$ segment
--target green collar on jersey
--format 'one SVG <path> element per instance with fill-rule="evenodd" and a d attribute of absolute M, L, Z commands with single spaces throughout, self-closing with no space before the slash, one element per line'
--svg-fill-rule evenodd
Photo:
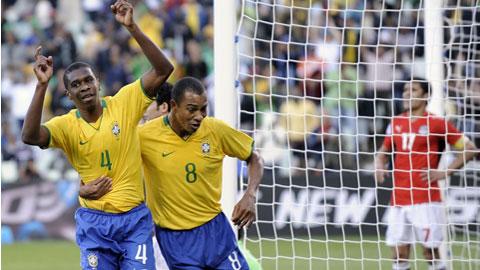
<path fill-rule="evenodd" d="M 168 113 L 166 116 L 165 114 L 163 121 L 165 125 L 170 126 L 171 126 L 168 118 Z"/>

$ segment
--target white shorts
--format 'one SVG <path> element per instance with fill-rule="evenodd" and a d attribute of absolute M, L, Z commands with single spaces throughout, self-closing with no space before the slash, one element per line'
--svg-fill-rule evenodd
<path fill-rule="evenodd" d="M 445 210 L 444 206 L 440 203 L 435 202 L 404 206 L 391 206 L 388 212 L 387 222 L 386 243 L 389 246 L 398 246 L 419 243 L 428 248 L 438 248 L 443 240 L 443 236 L 444 230 L 447 225 L 446 220 Z"/>

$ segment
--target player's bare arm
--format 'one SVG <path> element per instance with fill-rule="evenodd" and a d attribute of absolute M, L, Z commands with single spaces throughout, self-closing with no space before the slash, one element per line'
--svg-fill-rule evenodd
<path fill-rule="evenodd" d="M 132 4 L 124 0 L 118 0 L 111 7 L 112 12 L 115 14 L 115 19 L 126 28 L 137 42 L 153 68 L 142 76 L 141 80 L 145 93 L 152 98 L 155 97 L 156 89 L 163 83 L 164 83 L 173 71 L 174 67 L 162 52 L 144 33 L 135 22 L 133 18 L 133 8 Z"/>
<path fill-rule="evenodd" d="M 255 151 L 253 151 L 251 157 L 247 160 L 248 166 L 248 171 L 249 179 L 247 188 L 244 194 L 240 200 L 235 206 L 233 211 L 232 218 L 233 223 L 241 228 L 245 226 L 248 227 L 255 221 L 256 217 L 256 207 L 255 209 L 256 196 L 261 180 L 263 176 L 263 160 L 259 154 Z"/>
<path fill-rule="evenodd" d="M 434 169 L 423 172 L 421 175 L 423 181 L 428 181 L 432 182 L 444 179 L 454 173 L 458 169 L 462 168 L 467 162 L 474 158 L 477 153 L 478 153 L 478 149 L 474 143 L 470 140 L 467 137 L 463 136 L 462 142 L 453 146 L 456 151 L 461 151 L 456 154 L 456 157 L 451 163 L 446 170 L 442 170 Z"/>
<path fill-rule="evenodd" d="M 385 176 L 387 172 L 386 167 L 386 163 L 387 165 L 388 158 L 386 153 L 389 152 L 386 148 L 383 144 L 377 152 L 377 154 L 375 157 L 375 178 L 378 183 L 381 184 L 384 182 Z"/>
<path fill-rule="evenodd" d="M 112 190 L 112 179 L 106 176 L 102 176 L 86 184 L 82 181 L 80 181 L 79 197 L 90 200 L 95 200 L 99 199 Z"/>
<path fill-rule="evenodd" d="M 53 73 L 53 60 L 51 56 L 47 57 L 41 54 L 42 47 L 40 46 L 36 48 L 35 55 L 34 72 L 37 79 L 37 83 L 34 95 L 26 115 L 22 131 L 22 141 L 26 144 L 39 146 L 43 148 L 48 147 L 49 139 L 49 134 L 45 127 L 40 126 L 44 100 L 48 85 Z"/>

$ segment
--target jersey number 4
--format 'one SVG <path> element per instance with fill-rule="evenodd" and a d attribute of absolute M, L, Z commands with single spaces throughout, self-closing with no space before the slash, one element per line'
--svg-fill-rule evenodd
<path fill-rule="evenodd" d="M 110 151 L 106 150 L 101 153 L 101 167 L 108 167 L 108 170 L 111 170 L 112 164 L 110 160 L 110 157 L 109 152 Z"/>
<path fill-rule="evenodd" d="M 137 252 L 135 257 L 135 261 L 136 260 L 142 261 L 142 264 L 146 264 L 147 258 L 147 254 L 146 249 L 147 251 L 146 244 L 142 244 L 137 246 Z"/>

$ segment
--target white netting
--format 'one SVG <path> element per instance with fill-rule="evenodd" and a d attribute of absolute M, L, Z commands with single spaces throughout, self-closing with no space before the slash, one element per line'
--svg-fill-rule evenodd
<path fill-rule="evenodd" d="M 475 140 L 477 146 L 480 142 L 479 126 L 480 84 L 480 1 L 452 1 L 444 4 L 444 16 L 445 36 L 444 59 L 447 65 L 446 79 L 448 100 L 447 105 L 451 114 L 455 115 L 456 125 L 465 132 L 467 136 Z M 453 201 L 460 196 L 460 200 L 466 203 L 471 211 L 466 213 L 465 218 L 458 220 L 451 218 L 450 230 L 451 248 L 460 252 L 453 252 L 453 259 L 469 259 L 468 261 L 464 261 L 458 269 L 480 269 L 480 233 L 478 203 L 478 198 L 480 182 L 478 163 L 471 162 L 464 173 L 457 175 L 460 177 L 451 179 L 450 186 L 459 186 L 458 190 L 464 190 L 464 192 L 450 189 L 447 197 Z"/>
<path fill-rule="evenodd" d="M 385 213 L 388 208 L 392 183 L 376 186 L 374 179 L 374 157 L 384 138 L 385 130 L 393 115 L 401 113 L 403 85 L 414 77 L 425 78 L 430 59 L 426 59 L 424 16 L 424 3 L 420 0 L 389 1 L 341 0 L 320 1 L 268 0 L 261 1 L 243 0 L 239 16 L 237 39 L 238 78 L 240 129 L 254 135 L 257 148 L 266 161 L 265 177 L 260 189 L 257 224 L 246 232 L 246 245 L 260 261 L 264 269 L 392 269 L 391 251 L 385 244 Z M 445 108 L 447 118 L 480 146 L 480 109 L 480 43 L 480 1 L 445 1 L 441 2 L 444 42 L 443 59 L 437 59 L 445 68 L 445 78 L 440 80 L 447 98 L 440 105 Z M 449 266 L 453 269 L 480 269 L 480 194 L 477 162 L 470 162 L 450 178 L 444 201 L 448 207 L 448 231 L 445 232 Z M 419 245 L 411 247 L 411 269 L 428 269 Z"/>

